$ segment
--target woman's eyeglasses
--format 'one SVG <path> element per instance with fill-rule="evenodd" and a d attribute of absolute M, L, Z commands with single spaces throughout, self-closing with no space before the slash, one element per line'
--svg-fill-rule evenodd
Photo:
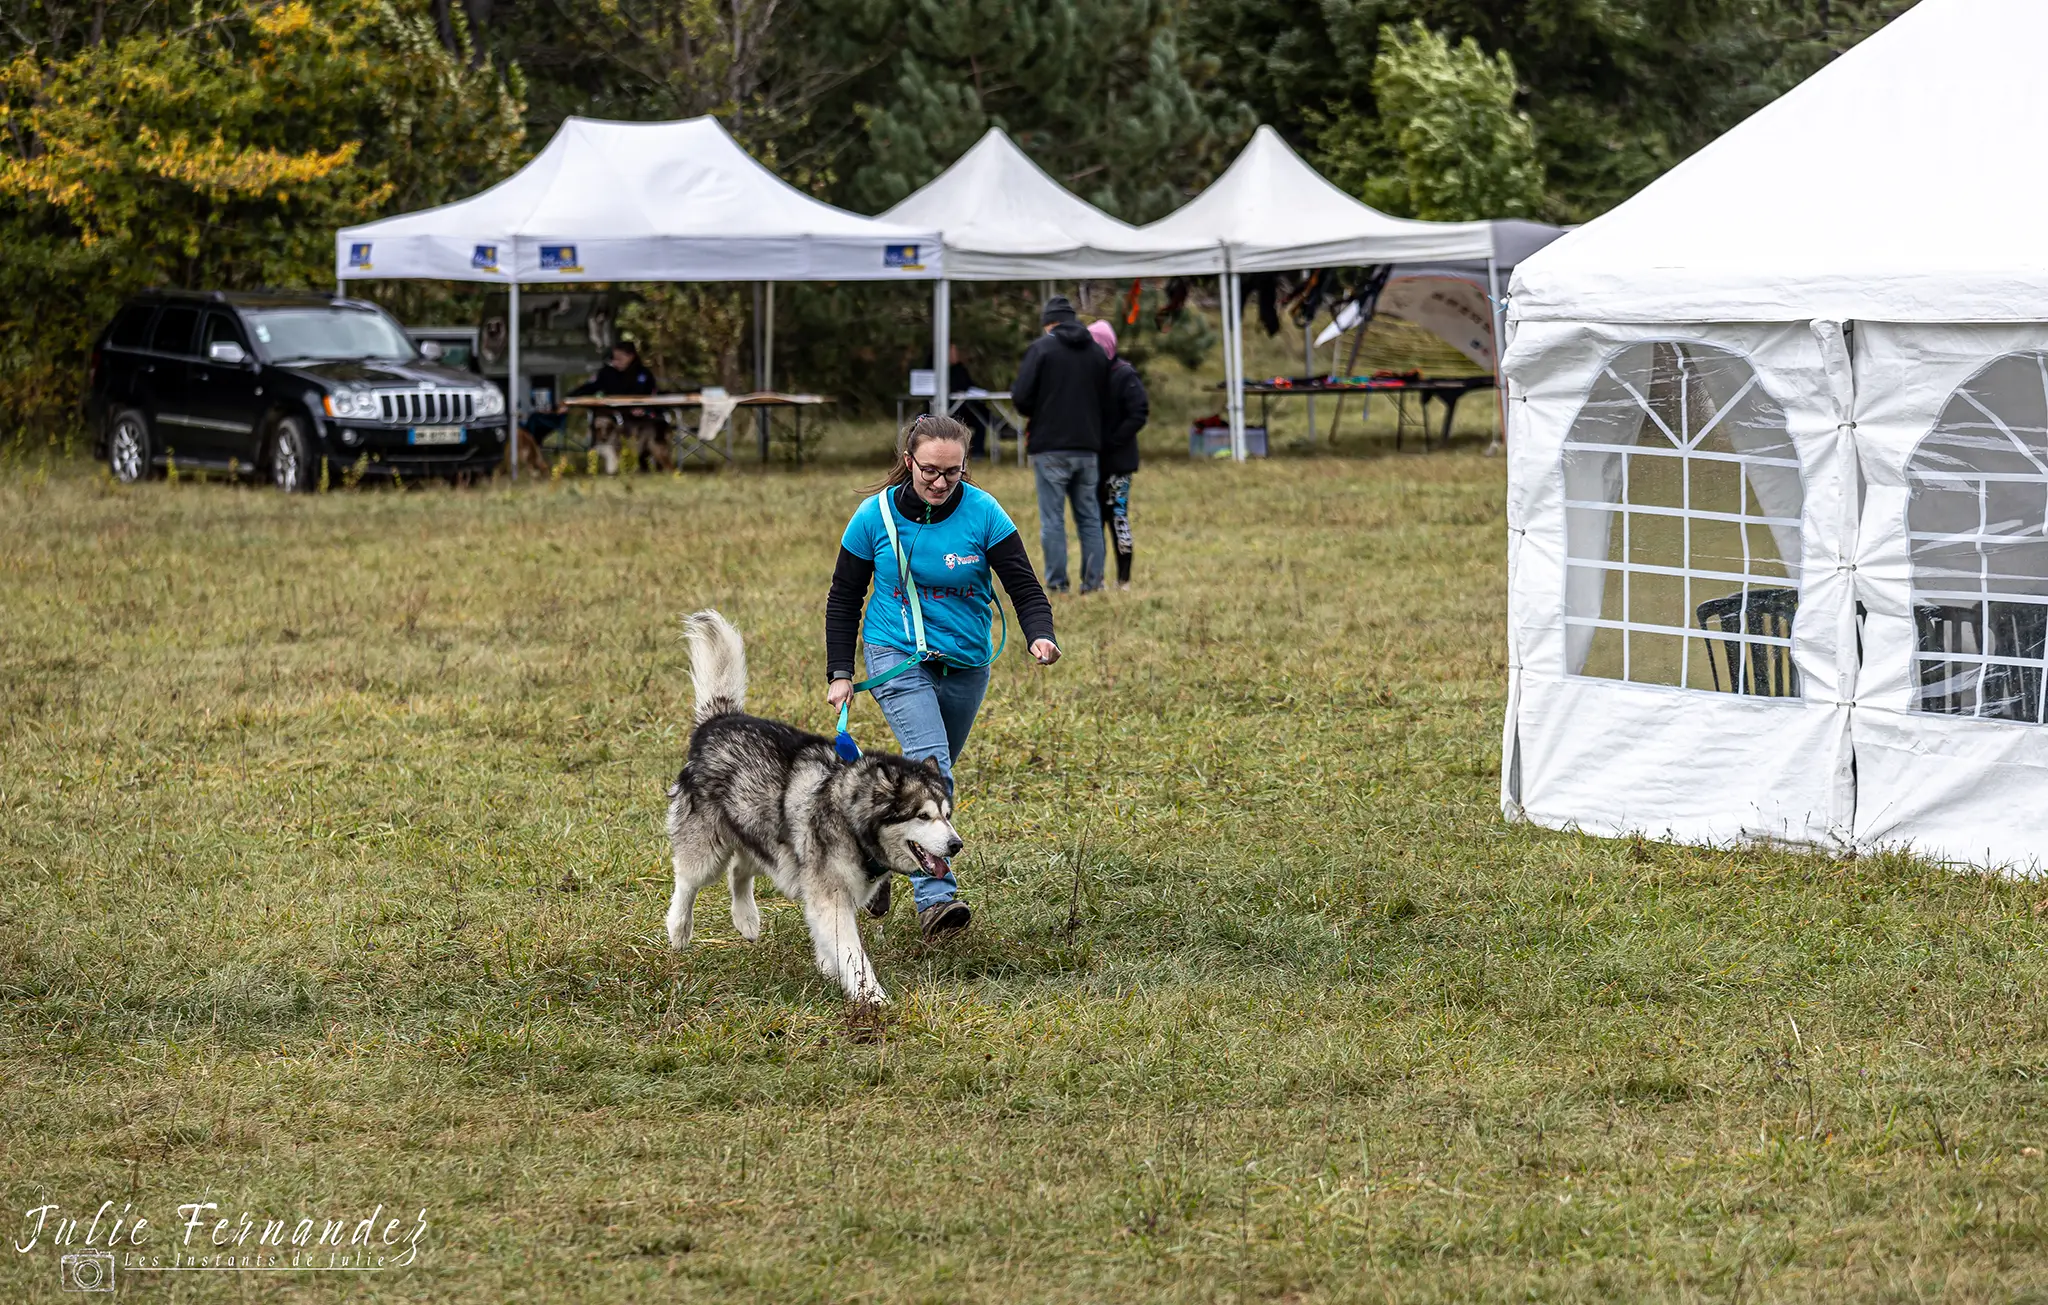
<path fill-rule="evenodd" d="M 913 460 L 913 465 L 921 476 L 928 481 L 938 483 L 957 481 L 964 475 L 965 465 L 943 468 L 930 466 Z"/>

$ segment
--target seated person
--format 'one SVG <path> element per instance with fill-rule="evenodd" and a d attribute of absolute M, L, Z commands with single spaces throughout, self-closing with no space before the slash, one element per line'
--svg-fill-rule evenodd
<path fill-rule="evenodd" d="M 592 446 L 605 466 L 606 474 L 617 474 L 622 435 L 632 441 L 637 467 L 647 470 L 666 443 L 666 417 L 658 410 L 642 408 L 598 409 L 592 415 Z M 590 381 L 570 391 L 568 397 L 652 395 L 661 391 L 657 381 L 639 357 L 636 345 L 622 340 L 612 347 L 609 360 Z"/>
<path fill-rule="evenodd" d="M 970 441 L 968 455 L 971 460 L 986 456 L 986 437 L 988 426 L 988 413 L 986 405 L 979 400 L 969 400 L 958 405 L 952 414 L 970 429 Z M 962 360 L 958 344 L 948 344 L 948 394 L 954 399 L 977 386 L 967 366 Z"/>

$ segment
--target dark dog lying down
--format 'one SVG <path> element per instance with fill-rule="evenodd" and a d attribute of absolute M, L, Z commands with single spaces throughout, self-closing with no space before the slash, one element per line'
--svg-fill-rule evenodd
<path fill-rule="evenodd" d="M 847 763 L 838 758 L 830 739 L 743 712 L 747 672 L 740 633 L 716 611 L 704 610 L 685 619 L 697 700 L 688 760 L 670 790 L 668 829 L 674 856 L 675 886 L 665 922 L 671 944 L 680 949 L 690 940 L 695 896 L 722 873 L 729 874 L 734 927 L 748 940 L 758 939 L 761 924 L 752 891 L 754 875 L 766 874 L 784 895 L 802 904 L 819 968 L 858 1002 L 887 1001 L 859 938 L 858 913 L 887 877 L 868 873 L 871 864 L 903 873 L 944 874 L 963 843 L 951 823 L 952 803 L 935 761 L 917 762 L 882 753 Z"/>

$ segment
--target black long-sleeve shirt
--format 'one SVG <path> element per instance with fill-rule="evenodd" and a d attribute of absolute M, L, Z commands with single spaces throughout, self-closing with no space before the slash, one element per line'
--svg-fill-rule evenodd
<path fill-rule="evenodd" d="M 826 604 L 827 679 L 854 679 L 856 637 L 864 603 L 874 576 L 874 563 L 841 546 Z M 1009 596 L 1027 645 L 1040 639 L 1056 640 L 1051 606 L 1037 577 L 1018 533 L 1014 532 L 988 547 L 988 564 Z M 963 493 L 958 485 L 945 505 L 932 506 L 916 496 L 913 486 L 906 484 L 896 490 L 895 509 L 908 520 L 933 523 L 947 519 L 960 502 Z"/>
<path fill-rule="evenodd" d="M 605 363 L 590 380 L 568 392 L 570 397 L 599 395 L 614 396 L 652 395 L 658 392 L 658 384 L 651 372 L 645 365 L 636 362 L 630 369 L 622 371 Z"/>
<path fill-rule="evenodd" d="M 1149 421 L 1149 399 L 1141 378 L 1130 363 L 1120 358 L 1112 362 L 1110 377 L 1114 422 L 1106 429 L 1098 462 L 1103 474 L 1131 474 L 1139 469 L 1137 434 Z"/>

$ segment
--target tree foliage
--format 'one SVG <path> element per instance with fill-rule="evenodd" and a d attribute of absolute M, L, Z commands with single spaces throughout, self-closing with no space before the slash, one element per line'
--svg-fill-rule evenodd
<path fill-rule="evenodd" d="M 1375 124 L 1381 117 L 1373 84 L 1383 30 L 1418 21 L 1456 42 L 1471 36 L 1483 50 L 1507 52 L 1521 81 L 1519 104 L 1530 116 L 1547 185 L 1541 216 L 1560 221 L 1585 221 L 1618 203 L 1906 8 L 1913 0 L 1430 0 L 1325 0 L 1306 6 L 1287 0 L 1190 0 L 1185 38 L 1198 49 L 1233 52 L 1220 66 L 1221 86 L 1296 143 L 1310 146 L 1329 123 Z M 1339 139 L 1355 147 L 1356 131 Z"/>
<path fill-rule="evenodd" d="M 468 195 L 505 176 L 570 113 L 643 120 L 715 113 L 765 164 L 822 199 L 875 212 L 931 179 L 990 126 L 1004 127 L 1055 178 L 1112 213 L 1139 222 L 1164 214 L 1213 178 L 1260 120 L 1269 123 L 1350 189 L 1383 208 L 1430 218 L 1532 214 L 1576 222 L 1603 212 L 1910 4 L 1908 0 L 1219 0 L 356 0 L 18 0 L 0 33 L 0 355 L 0 420 L 10 430 L 58 421 L 83 384 L 83 348 L 123 294 L 147 284 L 232 287 L 324 285 L 336 226 Z M 781 292 L 778 374 L 851 397 L 884 398 L 928 360 L 929 293 L 920 287 L 790 287 Z M 684 371 L 749 372 L 744 289 L 726 286 L 655 294 L 629 318 Z M 1036 286 L 962 288 L 954 328 L 980 373 L 999 380 L 1036 324 Z M 377 290 L 408 313 L 463 311 L 464 291 L 422 284 Z M 1141 329 L 1128 344 L 1134 356 L 1188 353 L 1194 333 L 1148 341 Z"/>
<path fill-rule="evenodd" d="M 1405 30 L 1382 32 L 1372 83 L 1379 117 L 1365 120 L 1347 106 L 1322 124 L 1315 138 L 1324 168 L 1330 177 L 1383 211 L 1436 221 L 1533 216 L 1543 208 L 1543 173 L 1529 116 L 1518 108 L 1515 66 L 1504 50 L 1488 57 L 1470 36 L 1455 45 L 1417 21 Z"/>
<path fill-rule="evenodd" d="M 377 0 L 285 1 L 185 9 L 178 24 L 139 25 L 119 35 L 70 22 L 39 47 L 24 45 L 0 69 L 0 236 L 10 254 L 0 265 L 0 409 L 15 425 L 56 422 L 78 393 L 85 345 L 125 295 L 154 284 L 229 288 L 331 285 L 333 234 L 338 226 L 467 193 L 500 177 L 514 165 L 523 131 L 515 85 L 446 51 L 426 16 Z"/>

